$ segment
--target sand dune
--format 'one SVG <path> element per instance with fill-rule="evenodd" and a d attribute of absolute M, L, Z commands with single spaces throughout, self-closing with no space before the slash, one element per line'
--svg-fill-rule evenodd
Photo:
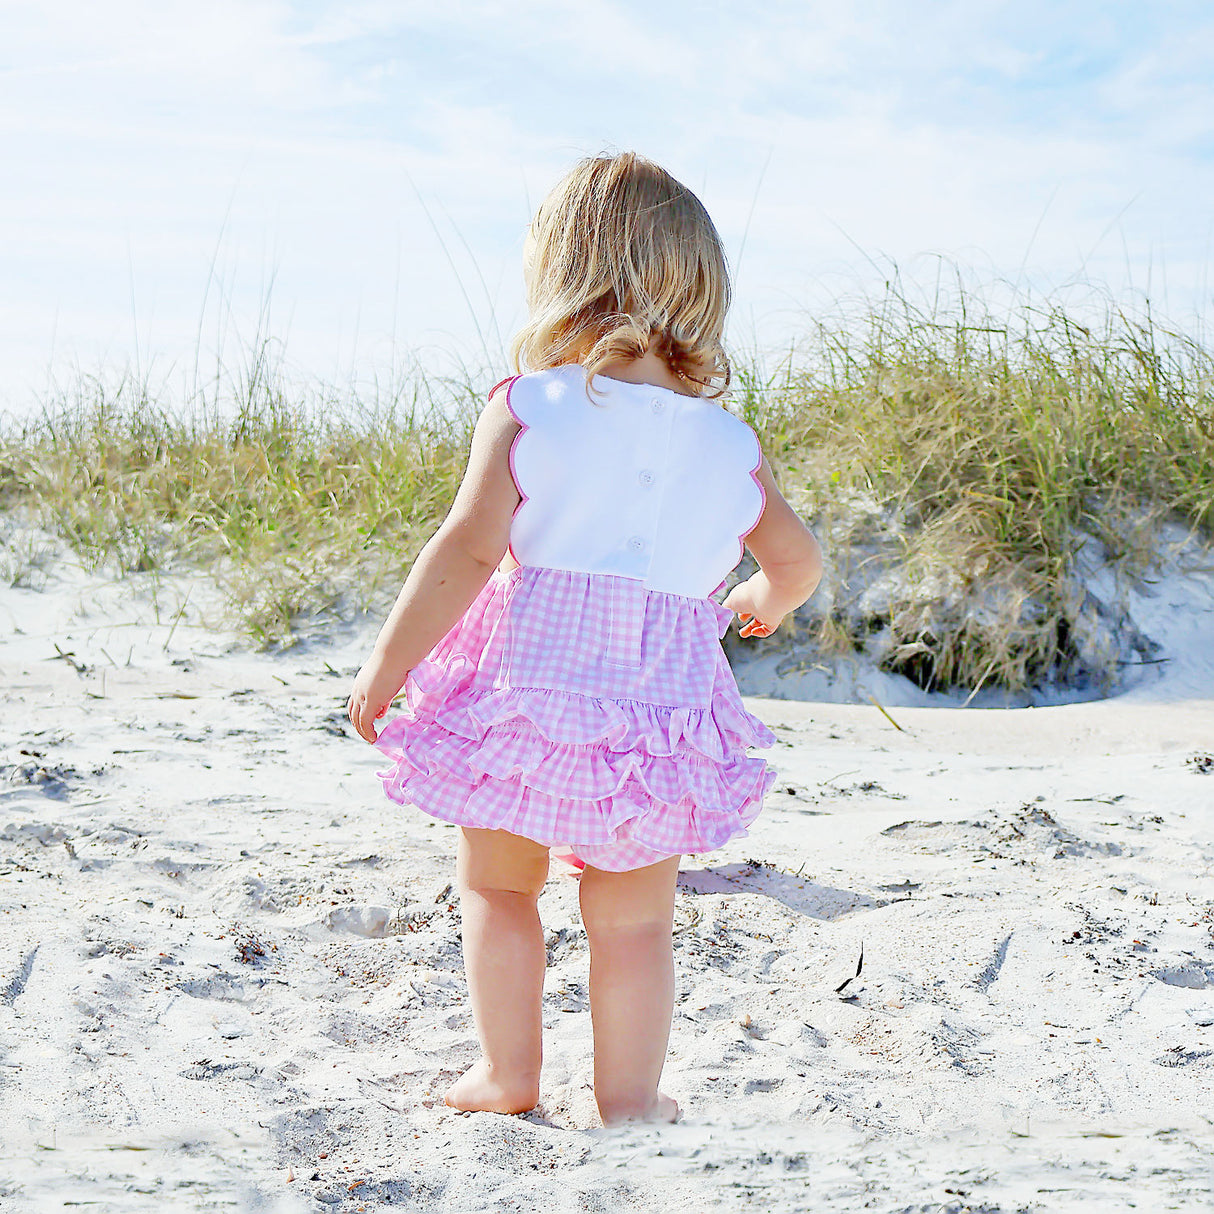
<path fill-rule="evenodd" d="M 0 591 L 0 740 L 0 1210 L 52 1210 L 76 1200 L 115 1210 L 617 1210 L 683 1203 L 690 1209 L 954 1211 L 1208 1209 L 1214 1189 L 1211 1095 L 1214 1058 L 1214 696 L 1196 675 L 1214 652 L 1214 602 L 1208 578 L 1172 614 L 1177 678 L 1157 673 L 1114 700 L 999 712 L 886 705 L 900 729 L 873 706 L 752 698 L 747 705 L 776 730 L 779 783 L 749 837 L 682 865 L 676 920 L 677 1005 L 664 1086 L 685 1108 L 680 1125 L 597 1130 L 590 1084 L 587 954 L 573 872 L 555 862 L 541 905 L 549 943 L 543 1102 L 528 1116 L 458 1115 L 441 1104 L 441 1091 L 477 1054 L 461 965 L 451 828 L 396 811 L 379 797 L 376 753 L 352 736 L 341 706 L 374 624 L 275 656 L 250 654 L 201 621 L 204 587 L 162 583 L 157 608 L 138 582 L 114 584 L 65 570 L 43 591 Z"/>

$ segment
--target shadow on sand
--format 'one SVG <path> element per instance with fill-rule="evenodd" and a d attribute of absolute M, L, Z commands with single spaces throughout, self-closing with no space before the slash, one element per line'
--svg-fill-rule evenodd
<path fill-rule="evenodd" d="M 877 900 L 867 895 L 817 883 L 811 877 L 776 868 L 758 860 L 679 871 L 678 886 L 685 892 L 697 894 L 726 893 L 758 893 L 775 899 L 794 911 L 823 921 L 835 920 L 855 911 L 885 905 L 889 900 Z"/>

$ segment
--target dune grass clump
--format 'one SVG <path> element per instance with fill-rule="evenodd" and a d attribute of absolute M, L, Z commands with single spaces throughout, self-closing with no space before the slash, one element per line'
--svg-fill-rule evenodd
<path fill-rule="evenodd" d="M 402 580 L 410 561 L 449 508 L 461 474 L 476 413 L 474 396 L 460 384 L 415 379 L 385 400 L 294 399 L 267 379 L 250 391 L 210 399 L 189 410 L 173 410 L 130 378 L 110 386 L 83 377 L 69 393 L 49 402 L 40 417 L 13 428 L 0 440 L 0 506 L 16 509 L 63 537 L 87 567 L 121 574 L 193 567 L 215 577 L 244 633 L 263 646 L 288 642 L 304 618 L 365 608 Z"/>
<path fill-rule="evenodd" d="M 1124 662 L 1150 659 L 1150 648 L 1107 587 L 1151 570 L 1163 521 L 1181 520 L 1208 535 L 1214 528 L 1214 358 L 1205 346 L 1143 314 L 1087 307 L 1083 318 L 1057 304 L 1014 305 L 997 314 L 963 291 L 948 306 L 917 307 L 894 290 L 882 301 L 807 324 L 809 338 L 780 364 L 740 360 L 730 406 L 755 427 L 786 494 L 822 537 L 829 573 L 817 595 L 763 646 L 784 646 L 793 665 L 858 652 L 930 689 L 1112 683 Z M 0 435 L 0 536 L 11 581 L 39 557 L 21 555 L 13 518 L 25 517 L 62 536 L 87 566 L 124 573 L 193 568 L 216 580 L 246 635 L 262 645 L 288 643 L 309 620 L 323 622 L 384 605 L 453 501 L 489 375 L 434 380 L 417 370 L 394 390 L 363 401 L 351 392 L 289 390 L 260 353 L 246 373 L 179 408 L 129 377 L 111 385 L 85 377 L 47 403 L 42 415 Z"/>
<path fill-rule="evenodd" d="M 1208 535 L 1214 527 L 1214 357 L 1200 342 L 1157 323 L 1148 310 L 1135 317 L 1109 305 L 1094 322 L 1082 322 L 1058 305 L 1027 305 L 996 317 L 965 293 L 949 308 L 921 309 L 894 293 L 853 322 L 819 321 L 809 342 L 774 374 L 743 376 L 742 411 L 758 430 L 769 458 L 782 467 L 782 486 L 822 532 L 838 576 L 802 613 L 799 641 L 832 650 L 867 649 L 889 671 L 907 674 L 924 688 L 997 686 L 1014 691 L 1049 681 L 1111 683 L 1128 652 L 1143 657 L 1150 645 L 1090 587 L 1092 550 L 1115 575 L 1140 576 L 1152 566 L 1160 522 L 1179 519 Z"/>

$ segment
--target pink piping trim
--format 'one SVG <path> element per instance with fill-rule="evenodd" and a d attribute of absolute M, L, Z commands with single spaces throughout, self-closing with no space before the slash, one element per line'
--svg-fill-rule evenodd
<path fill-rule="evenodd" d="M 763 464 L 763 455 L 757 434 L 748 424 L 747 428 L 754 436 L 759 453 L 758 460 L 754 468 L 750 470 L 751 477 L 760 492 L 761 502 L 759 511 L 753 523 L 739 537 L 739 552 L 735 566 L 743 557 L 745 553 L 744 539 L 757 527 L 765 512 L 767 501 L 765 488 L 759 480 L 757 474 Z M 727 579 L 723 579 L 719 585 L 709 594 L 709 598 L 716 594 L 724 587 Z"/>
<path fill-rule="evenodd" d="M 761 495 L 761 505 L 755 520 L 747 530 L 743 532 L 739 538 L 739 562 L 744 554 L 744 539 L 757 527 L 765 512 L 767 501 L 765 489 L 757 475 L 762 466 L 763 460 L 763 455 L 757 435 L 752 427 L 746 426 L 755 438 L 758 455 L 758 461 L 754 468 L 750 470 L 750 474 Z"/>
<path fill-rule="evenodd" d="M 509 464 L 511 476 L 520 497 L 512 516 L 512 522 L 528 498 L 520 483 L 516 470 L 515 452 L 520 440 L 529 428 L 516 413 L 511 402 L 511 390 L 520 375 L 502 379 L 489 393 L 490 399 L 504 385 L 506 385 L 506 395 L 505 404 L 508 411 L 520 428 L 512 442 L 509 453 Z M 521 565 L 513 551 L 512 545 L 508 543 L 508 550 L 512 559 Z"/>

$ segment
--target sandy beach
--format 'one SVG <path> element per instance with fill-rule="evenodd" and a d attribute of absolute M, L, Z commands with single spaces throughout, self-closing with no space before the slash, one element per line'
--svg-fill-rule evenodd
<path fill-rule="evenodd" d="M 63 560 L 41 589 L 0 589 L 0 912 L 0 1209 L 356 1211 L 727 1210 L 925 1211 L 1204 1210 L 1214 1193 L 1214 574 L 1175 575 L 1145 593 L 1136 610 L 1164 657 L 1107 700 L 1008 710 L 749 698 L 746 705 L 776 731 L 779 781 L 749 837 L 682 865 L 676 911 L 676 1011 L 663 1086 L 684 1108 L 676 1126 L 597 1129 L 590 1079 L 587 955 L 574 871 L 555 861 L 541 905 L 549 945 L 541 1106 L 523 1117 L 455 1114 L 440 1093 L 478 1053 L 462 975 L 452 828 L 387 804 L 374 774 L 383 760 L 351 731 L 342 706 L 378 619 L 272 654 L 254 654 L 211 625 L 203 579 L 105 581 Z"/>

